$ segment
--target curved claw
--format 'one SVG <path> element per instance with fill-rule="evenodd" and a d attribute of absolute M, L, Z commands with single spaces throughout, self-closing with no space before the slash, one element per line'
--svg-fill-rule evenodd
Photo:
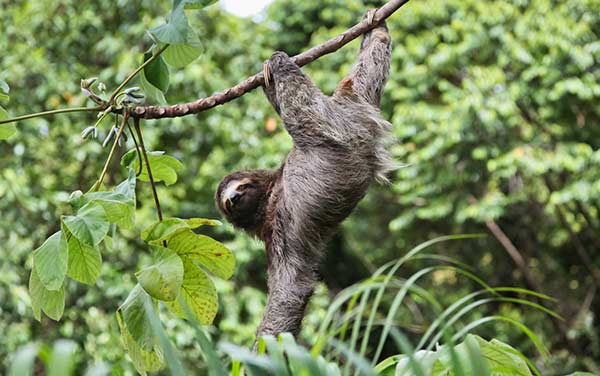
<path fill-rule="evenodd" d="M 268 61 L 264 63 L 263 64 L 263 72 L 265 88 L 270 86 L 270 75 L 271 75 Z"/>
<path fill-rule="evenodd" d="M 364 17 L 366 19 L 369 26 L 372 26 L 374 23 L 375 14 L 377 13 L 378 9 L 374 8 L 375 9 L 369 9 L 366 13 Z"/>

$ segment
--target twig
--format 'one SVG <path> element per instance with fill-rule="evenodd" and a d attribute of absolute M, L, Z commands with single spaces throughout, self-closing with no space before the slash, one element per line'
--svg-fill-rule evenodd
<path fill-rule="evenodd" d="M 159 221 L 162 221 L 163 219 L 162 213 L 158 196 L 149 161 L 145 147 L 139 123 L 141 121 L 137 118 L 134 118 L 134 126 L 138 137 L 139 143 L 143 157 L 145 162 L 149 180 L 152 190 L 156 208 L 157 210 L 157 214 Z M 142 162 L 140 159 L 140 165 Z"/>
<path fill-rule="evenodd" d="M 101 107 L 76 107 L 72 108 L 59 109 L 53 110 L 30 114 L 3 120 L 0 120 L 0 124 L 4 124 L 33 118 L 52 115 L 64 113 L 77 112 L 98 112 L 104 109 Z"/>
<path fill-rule="evenodd" d="M 264 84 L 264 77 L 262 72 L 248 78 L 231 88 L 206 98 L 202 98 L 192 102 L 167 106 L 143 106 L 137 107 L 132 111 L 131 115 L 135 118 L 157 119 L 162 118 L 179 117 L 191 114 L 195 114 L 238 98 Z M 381 21 L 387 18 L 410 0 L 391 0 L 377 10 L 370 24 L 367 19 L 355 25 L 341 34 L 300 54 L 293 57 L 292 59 L 298 66 L 303 66 L 325 55 L 336 51 L 349 42 L 373 28 Z"/>
<path fill-rule="evenodd" d="M 116 149 L 116 147 L 129 117 L 129 113 L 124 113 L 122 123 L 117 133 L 111 149 L 106 161 L 99 179 L 92 188 L 92 191 L 96 191 L 100 188 L 104 178 L 108 170 L 109 165 L 112 158 Z"/>

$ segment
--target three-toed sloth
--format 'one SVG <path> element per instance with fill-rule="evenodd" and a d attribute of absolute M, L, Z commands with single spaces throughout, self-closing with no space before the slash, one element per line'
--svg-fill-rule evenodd
<path fill-rule="evenodd" d="M 221 181 L 215 196 L 217 206 L 229 222 L 265 242 L 268 261 L 268 302 L 256 336 L 289 332 L 298 335 L 307 303 L 317 282 L 317 269 L 324 252 L 324 245 L 339 223 L 348 217 L 374 180 L 386 182 L 386 173 L 393 169 L 393 162 L 383 145 L 391 125 L 381 115 L 379 108 L 382 91 L 389 73 L 391 48 L 391 41 L 385 22 L 381 23 L 364 35 L 358 59 L 348 76 L 341 81 L 332 96 L 324 95 L 285 53 L 276 51 L 266 63 L 265 72 L 269 72 L 264 89 L 268 99 L 282 119 L 286 129 L 293 139 L 293 146 L 284 163 L 277 170 L 250 170 L 234 172 Z M 372 19 L 372 12 L 366 16 Z"/>

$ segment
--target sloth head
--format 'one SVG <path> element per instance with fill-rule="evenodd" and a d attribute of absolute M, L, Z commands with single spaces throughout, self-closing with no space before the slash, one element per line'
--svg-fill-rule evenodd
<path fill-rule="evenodd" d="M 250 171 L 241 171 L 235 172 L 225 177 L 220 183 L 215 195 L 216 204 L 218 208 L 228 221 L 236 227 L 240 228 L 254 235 L 258 235 L 264 221 L 266 207 L 274 176 L 273 171 L 259 170 L 254 170 Z"/>

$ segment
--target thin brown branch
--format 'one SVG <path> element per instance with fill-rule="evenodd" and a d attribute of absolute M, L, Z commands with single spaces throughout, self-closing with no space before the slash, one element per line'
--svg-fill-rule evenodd
<path fill-rule="evenodd" d="M 141 121 L 137 118 L 134 118 L 134 125 L 138 138 L 139 143 L 146 167 L 149 181 L 151 186 L 154 200 L 157 211 L 157 216 L 159 221 L 163 220 L 162 212 L 153 176 L 146 149 L 144 143 L 142 134 L 139 123 Z M 142 162 L 140 159 L 140 165 Z"/>
<path fill-rule="evenodd" d="M 137 107 L 130 113 L 133 117 L 138 118 L 155 119 L 162 118 L 179 117 L 191 114 L 195 114 L 214 107 L 228 102 L 240 97 L 264 84 L 264 77 L 262 73 L 258 73 L 248 78 L 231 88 L 206 98 L 202 98 L 192 102 L 167 106 L 143 106 Z M 366 19 L 355 25 L 339 35 L 327 41 L 297 55 L 292 58 L 294 62 L 300 66 L 303 66 L 325 55 L 336 51 L 349 42 L 373 28 L 381 21 L 387 18 L 410 0 L 391 0 L 376 11 L 371 24 Z"/>
<path fill-rule="evenodd" d="M 527 286 L 532 290 L 541 291 L 538 285 L 530 272 L 529 268 L 525 261 L 524 257 L 504 232 L 493 219 L 489 219 L 484 222 L 488 228 L 504 248 L 523 275 Z"/>

